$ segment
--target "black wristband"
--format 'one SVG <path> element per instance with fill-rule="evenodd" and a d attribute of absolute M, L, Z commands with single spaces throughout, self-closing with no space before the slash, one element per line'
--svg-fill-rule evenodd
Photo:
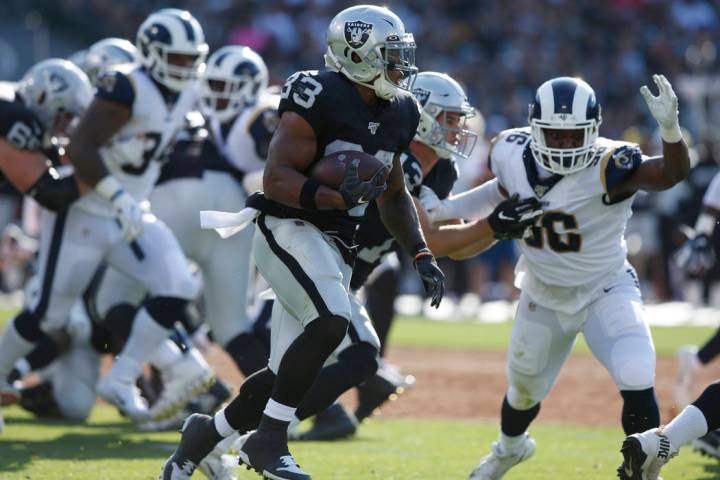
<path fill-rule="evenodd" d="M 299 201 L 301 208 L 309 210 L 317 210 L 317 206 L 315 200 L 315 196 L 318 189 L 320 188 L 321 184 L 314 179 L 310 178 L 303 184 L 301 191 Z"/>
<path fill-rule="evenodd" d="M 422 241 L 417 243 L 414 247 L 412 254 L 413 258 L 418 252 L 425 250 L 429 251 L 429 249 L 426 243 L 427 242 Z"/>

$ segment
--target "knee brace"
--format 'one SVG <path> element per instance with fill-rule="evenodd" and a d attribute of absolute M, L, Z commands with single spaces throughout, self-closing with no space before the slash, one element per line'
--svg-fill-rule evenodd
<path fill-rule="evenodd" d="M 376 373 L 378 366 L 377 358 L 378 354 L 378 350 L 372 345 L 366 342 L 362 342 L 352 345 L 341 352 L 338 356 L 338 361 L 347 366 L 347 370 L 354 377 L 352 382 L 356 385 L 361 383 L 366 379 Z"/>
<path fill-rule="evenodd" d="M 624 400 L 622 412 L 622 425 L 626 435 L 642 432 L 659 426 L 660 420 L 659 408 L 656 400 L 654 388 L 649 388 L 642 390 L 621 390 L 621 394 Z"/>
<path fill-rule="evenodd" d="M 46 334 L 40 329 L 40 321 L 41 319 L 32 312 L 27 309 L 25 309 L 17 315 L 13 321 L 14 326 L 19 335 L 27 341 L 33 343 L 39 342 Z"/>
<path fill-rule="evenodd" d="M 144 303 L 144 306 L 151 317 L 160 325 L 169 329 L 173 327 L 176 321 L 182 321 L 186 314 L 186 309 L 189 301 L 185 299 L 176 297 L 168 297 L 156 296 L 148 298 Z"/>

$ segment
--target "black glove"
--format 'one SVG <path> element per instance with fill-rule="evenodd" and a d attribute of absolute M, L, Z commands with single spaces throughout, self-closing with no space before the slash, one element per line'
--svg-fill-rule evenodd
<path fill-rule="evenodd" d="M 435 258 L 429 249 L 425 248 L 418 251 L 414 260 L 414 268 L 421 279 L 426 293 L 432 295 L 431 306 L 438 308 L 444 294 L 444 283 L 445 277 L 442 271 L 437 264 Z"/>
<path fill-rule="evenodd" d="M 358 172 L 359 160 L 353 160 L 346 171 L 345 177 L 339 188 L 339 190 L 349 210 L 350 209 L 360 204 L 367 203 L 376 199 L 386 188 L 387 167 L 379 169 L 372 178 L 366 181 L 360 180 Z"/>
<path fill-rule="evenodd" d="M 705 234 L 699 234 L 686 242 L 675 255 L 675 259 L 678 266 L 686 271 L 691 277 L 702 277 L 714 266 L 716 258 L 711 238 Z"/>
<path fill-rule="evenodd" d="M 527 227 L 531 226 L 539 216 L 543 215 L 542 204 L 536 197 L 531 197 L 520 200 L 517 193 L 509 198 L 501 202 L 493 211 L 488 218 L 488 222 L 494 233 L 495 238 L 501 240 L 522 238 Z"/>

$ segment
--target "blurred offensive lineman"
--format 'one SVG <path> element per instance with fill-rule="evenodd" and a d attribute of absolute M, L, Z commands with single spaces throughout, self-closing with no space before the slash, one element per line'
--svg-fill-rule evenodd
<path fill-rule="evenodd" d="M 145 419 L 149 414 L 146 403 L 140 396 L 134 384 L 142 365 L 161 342 L 166 339 L 173 324 L 187 304 L 196 295 L 198 286 L 187 267 L 187 261 L 170 230 L 152 215 L 143 213 L 138 203 L 146 199 L 158 176 L 162 157 L 182 125 L 194 99 L 193 92 L 187 88 L 202 69 L 208 48 L 200 26 L 188 12 L 165 8 L 149 16 L 138 31 L 137 44 L 143 66 L 128 64 L 106 72 L 100 80 L 96 96 L 71 138 L 69 154 L 79 177 L 93 187 L 62 216 L 47 220 L 46 228 L 57 230 L 58 240 L 49 247 L 50 268 L 44 281 L 50 296 L 48 315 L 65 318 L 72 304 L 86 288 L 99 265 L 103 261 L 143 284 L 150 295 L 137 314 L 127 343 L 108 375 L 98 382 L 97 393 L 135 419 Z"/>
<path fill-rule="evenodd" d="M 500 133 L 494 140 L 489 160 L 497 179 L 436 205 L 434 219 L 474 217 L 480 205 L 496 202 L 504 194 L 534 195 L 545 202 L 543 216 L 520 245 L 523 254 L 517 266 L 516 284 L 522 291 L 508 353 L 508 390 L 502 405 L 500 438 L 469 477 L 473 480 L 499 479 L 514 465 L 528 459 L 535 452 L 535 441 L 528 436 L 526 429 L 539 412 L 541 400 L 549 393 L 581 330 L 591 350 L 609 371 L 624 400 L 621 424 L 628 435 L 659 425 L 659 413 L 654 390 L 655 350 L 643 310 L 636 274 L 626 259 L 626 247 L 623 235 L 635 192 L 665 190 L 686 178 L 690 169 L 687 149 L 678 124 L 677 98 L 665 76 L 652 77 L 660 90 L 656 98 L 645 86 L 640 91 L 661 128 L 664 157 L 644 158 L 638 146 L 598 137 L 600 107 L 590 86 L 579 78 L 555 77 L 541 85 L 530 108 L 530 128 L 511 129 Z"/>
<path fill-rule="evenodd" d="M 455 259 L 471 257 L 491 246 L 497 238 L 521 238 L 525 228 L 534 222 L 533 207 L 536 215 L 541 214 L 540 203 L 534 198 L 524 201 L 509 199 L 502 202 L 488 218 L 462 224 L 436 226 L 429 222 L 418 198 L 422 187 L 432 189 L 439 198 L 446 198 L 458 177 L 454 158 L 466 158 L 471 152 L 476 139 L 474 133 L 464 128 L 465 120 L 475 114 L 475 110 L 469 102 L 463 89 L 450 75 L 434 72 L 420 72 L 413 86 L 413 93 L 422 106 L 421 117 L 415 137 L 401 157 L 407 190 L 413 195 L 423 231 L 429 247 L 436 257 L 448 256 Z M 352 301 L 356 303 L 358 315 L 353 316 L 350 327 L 352 334 L 347 337 L 334 355 L 337 359 L 335 378 L 327 383 L 326 391 L 341 388 L 336 397 L 346 389 L 358 384 L 378 366 L 375 361 L 380 349 L 380 342 L 373 323 L 369 322 L 367 313 L 356 298 L 356 293 L 364 284 L 385 256 L 396 250 L 397 244 L 383 223 L 377 208 L 371 203 L 357 234 L 358 253 L 353 269 L 351 283 Z M 302 439 L 330 439 L 335 435 L 354 433 L 352 418 L 343 414 L 339 405 L 318 416 L 312 430 L 303 434 Z M 373 404 L 363 405 L 356 415 L 359 422 L 388 397 L 377 396 Z M 298 410 L 298 418 L 304 419 L 304 406 L 308 403 L 306 397 Z M 385 380 L 374 377 L 368 380 L 374 384 L 380 384 Z M 364 346 L 368 352 L 364 356 L 358 354 Z M 330 372 L 324 369 L 320 376 L 330 376 Z M 391 384 L 387 394 L 395 392 Z M 312 388 L 320 387 L 319 379 Z M 526 213 L 523 221 L 516 220 Z M 360 395 L 366 394 L 359 386 Z"/>
<path fill-rule="evenodd" d="M 283 89 L 278 128 L 271 143 L 263 180 L 264 194 L 251 197 L 248 205 L 259 210 L 253 248 L 255 263 L 278 297 L 273 307 L 272 341 L 269 367 L 246 379 L 236 399 L 213 418 L 194 415 L 187 420 L 180 446 L 164 466 L 163 479 L 188 479 L 197 464 L 220 440 L 248 427 L 243 422 L 243 411 L 270 395 L 257 431 L 249 436 L 240 450 L 240 460 L 268 478 L 295 480 L 311 479 L 295 462 L 287 447 L 287 428 L 296 415 L 296 409 L 317 376 L 324 362 L 345 337 L 352 312 L 349 285 L 355 232 L 369 201 L 376 199 L 384 223 L 406 251 L 413 256 L 416 269 L 437 306 L 442 299 L 444 278 L 424 240 L 413 203 L 405 188 L 400 158 L 415 134 L 419 118 L 418 106 L 409 91 L 417 70 L 414 65 L 415 44 L 411 33 L 406 33 L 402 21 L 388 9 L 372 6 L 357 6 L 342 11 L 331 21 L 328 31 L 327 70 L 298 72 L 289 77 Z M 349 149 L 368 152 L 382 161 L 390 171 L 386 186 L 374 178 L 364 182 L 357 178 L 357 165 L 350 167 L 339 191 L 325 187 L 303 175 L 319 158 L 334 152 Z"/>
<path fill-rule="evenodd" d="M 50 217 L 61 214 L 79 197 L 80 187 L 75 178 L 61 173 L 62 169 L 53 167 L 60 164 L 59 151 L 52 146 L 52 138 L 66 137 L 73 122 L 85 109 L 92 99 L 92 88 L 85 74 L 67 60 L 50 59 L 39 63 L 29 70 L 17 85 L 5 83 L 0 84 L 0 171 L 21 192 L 36 200 L 43 208 L 43 216 Z M 45 332 L 61 328 L 62 324 L 54 324 L 48 321 L 42 322 L 46 318 L 47 298 L 28 305 L 7 325 L 0 340 L 0 405 L 17 400 L 18 394 L 6 381 L 16 359 L 29 352 L 34 344 L 45 337 Z M 45 230 L 40 242 L 45 255 L 40 258 L 41 271 L 47 269 L 47 249 L 55 236 L 51 230 Z"/>

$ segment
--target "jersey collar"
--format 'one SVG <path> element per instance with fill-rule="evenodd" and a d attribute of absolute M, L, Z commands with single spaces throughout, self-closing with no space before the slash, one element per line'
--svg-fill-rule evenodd
<path fill-rule="evenodd" d="M 541 178 L 538 172 L 538 163 L 534 160 L 529 141 L 523 151 L 523 160 L 528 182 L 536 196 L 541 198 L 548 192 L 563 178 L 563 175 L 555 174 L 545 178 Z"/>

